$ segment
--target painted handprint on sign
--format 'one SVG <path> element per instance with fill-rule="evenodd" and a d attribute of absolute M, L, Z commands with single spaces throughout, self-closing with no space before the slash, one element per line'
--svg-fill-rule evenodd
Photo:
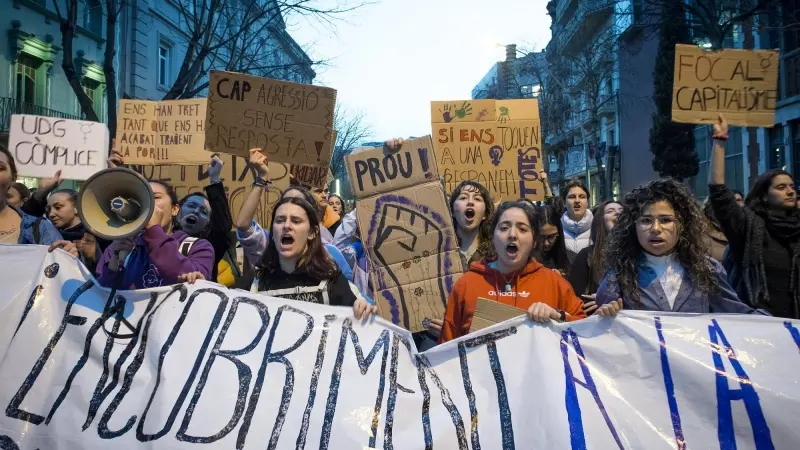
<path fill-rule="evenodd" d="M 503 148 L 498 145 L 494 145 L 496 146 L 491 147 L 489 151 L 489 155 L 491 159 L 492 164 L 495 166 L 499 166 L 503 156 L 504 152 Z"/>
<path fill-rule="evenodd" d="M 476 120 L 479 121 L 483 120 L 488 114 L 488 112 L 489 112 L 487 108 L 485 108 L 480 111 L 479 112 Z"/>
<path fill-rule="evenodd" d="M 452 122 L 455 118 L 462 119 L 466 118 L 468 115 L 472 114 L 472 108 L 470 102 L 464 101 L 460 108 L 456 109 L 456 105 L 444 105 L 440 111 L 442 114 L 443 120 L 447 123 Z"/>
<path fill-rule="evenodd" d="M 498 121 L 501 123 L 505 123 L 509 121 L 510 120 L 509 109 L 506 107 L 499 107 L 498 109 L 500 113 L 498 117 Z"/>
<path fill-rule="evenodd" d="M 455 114 L 457 118 L 462 119 L 464 119 L 468 114 L 469 116 L 472 112 L 472 108 L 470 103 L 465 101 L 459 109 L 455 110 Z"/>

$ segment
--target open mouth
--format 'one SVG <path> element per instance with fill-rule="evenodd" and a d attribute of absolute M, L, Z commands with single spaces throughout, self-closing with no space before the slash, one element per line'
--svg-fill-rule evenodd
<path fill-rule="evenodd" d="M 280 241 L 281 245 L 285 246 L 289 246 L 293 244 L 294 243 L 294 239 L 293 237 L 288 235 L 283 235 L 285 236 L 282 236 Z"/>
<path fill-rule="evenodd" d="M 193 225 L 197 224 L 198 220 L 196 216 L 192 215 L 191 215 L 184 217 L 184 222 L 189 225 Z"/>
<path fill-rule="evenodd" d="M 657 246 L 665 243 L 665 240 L 660 238 L 651 238 L 650 240 L 649 238 L 649 243 Z"/>
<path fill-rule="evenodd" d="M 514 257 L 518 254 L 519 250 L 517 244 L 513 243 L 509 243 L 506 247 L 506 251 L 509 256 Z"/>
<path fill-rule="evenodd" d="M 472 221 L 475 217 L 476 214 L 475 213 L 474 209 L 468 208 L 470 209 L 466 209 L 465 214 L 465 218 L 470 221 Z"/>

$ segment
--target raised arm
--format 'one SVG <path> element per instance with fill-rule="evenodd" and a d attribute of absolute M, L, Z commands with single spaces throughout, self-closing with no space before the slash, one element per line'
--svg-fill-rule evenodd
<path fill-rule="evenodd" d="M 229 250 L 231 243 L 230 233 L 233 225 L 233 220 L 231 215 L 227 196 L 222 182 L 220 176 L 223 164 L 217 155 L 214 155 L 208 168 L 207 172 L 209 175 L 210 183 L 205 189 L 211 207 L 210 224 L 210 232 L 207 240 L 212 244 L 215 252 L 215 259 L 222 259 L 225 253 Z"/>
<path fill-rule="evenodd" d="M 728 137 L 728 124 L 724 117 L 720 114 L 719 121 L 713 128 L 713 136 L 714 140 L 710 171 L 709 198 L 716 217 L 737 259 L 741 255 L 746 236 L 746 218 L 744 210 L 735 201 L 734 193 L 725 185 L 725 148 Z"/>
<path fill-rule="evenodd" d="M 249 162 L 256 170 L 258 176 L 251 189 L 246 196 L 236 220 L 236 230 L 245 233 L 250 229 L 251 223 L 260 204 L 261 199 L 269 182 L 269 171 L 267 158 L 261 153 L 260 149 L 256 148 L 250 150 Z"/>

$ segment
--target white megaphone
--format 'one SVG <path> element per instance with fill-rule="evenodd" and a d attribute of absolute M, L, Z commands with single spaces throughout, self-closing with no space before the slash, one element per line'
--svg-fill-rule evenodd
<path fill-rule="evenodd" d="M 82 223 L 90 233 L 100 238 L 113 241 L 133 236 L 139 233 L 149 221 L 153 213 L 155 200 L 153 192 L 148 181 L 141 174 L 126 168 L 109 168 L 96 173 L 89 178 L 81 188 L 78 199 L 78 210 Z"/>

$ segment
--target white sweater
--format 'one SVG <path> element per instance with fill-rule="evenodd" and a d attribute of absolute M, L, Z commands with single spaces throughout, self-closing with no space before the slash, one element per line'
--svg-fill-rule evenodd
<path fill-rule="evenodd" d="M 566 248 L 571 261 L 576 254 L 591 244 L 591 226 L 593 219 L 592 211 L 587 210 L 585 214 L 581 220 L 577 222 L 569 218 L 568 213 L 564 213 L 561 219 Z"/>

